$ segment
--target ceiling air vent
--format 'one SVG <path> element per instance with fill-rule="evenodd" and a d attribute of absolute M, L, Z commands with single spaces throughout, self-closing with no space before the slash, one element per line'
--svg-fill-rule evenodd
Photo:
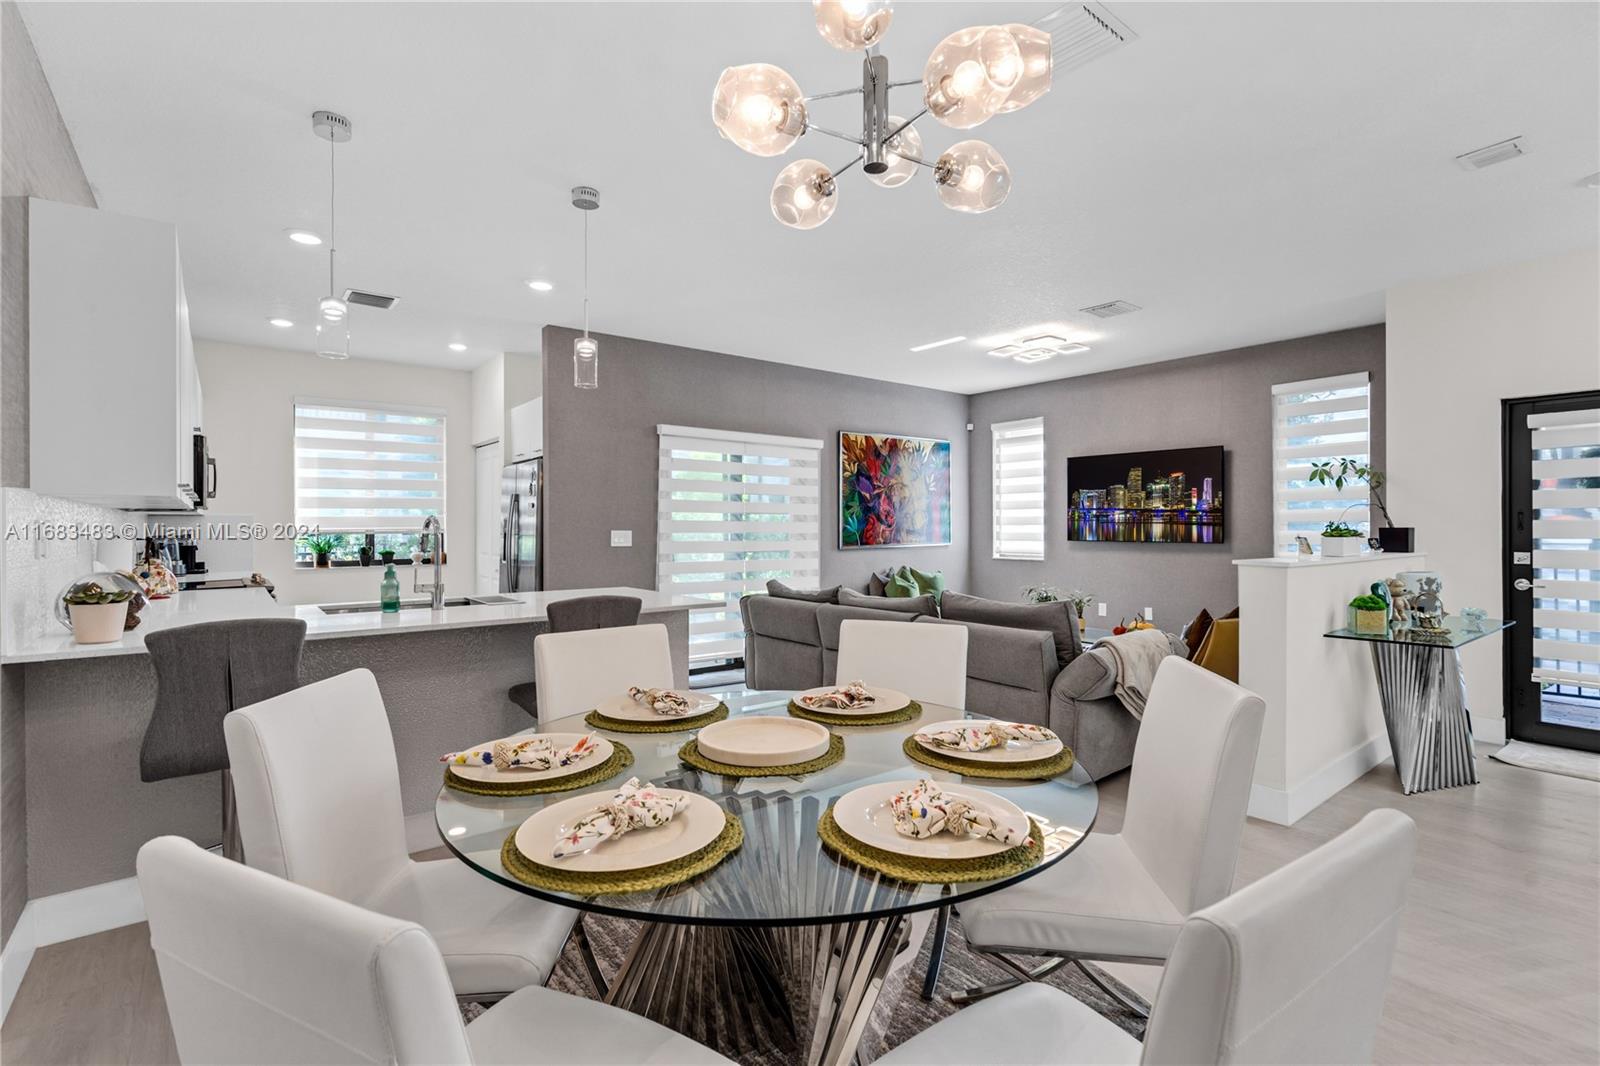
<path fill-rule="evenodd" d="M 346 290 L 344 294 L 345 301 L 349 304 L 384 310 L 392 308 L 397 301 L 398 297 L 370 292 L 351 288 Z"/>
<path fill-rule="evenodd" d="M 1140 307 L 1123 300 L 1116 300 L 1080 309 L 1082 312 L 1094 315 L 1101 318 L 1110 318 L 1140 310 Z"/>
<path fill-rule="evenodd" d="M 1477 170 L 1527 154 L 1528 146 L 1524 137 L 1519 136 L 1454 157 L 1457 163 L 1465 170 Z"/>
<path fill-rule="evenodd" d="M 1099 3 L 1079 2 L 1065 5 L 1039 18 L 1032 25 L 1051 33 L 1053 70 L 1058 74 L 1074 70 L 1136 39 L 1139 35 Z"/>

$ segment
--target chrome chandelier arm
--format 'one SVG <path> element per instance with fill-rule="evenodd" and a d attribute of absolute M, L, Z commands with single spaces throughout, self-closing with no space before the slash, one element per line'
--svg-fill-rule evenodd
<path fill-rule="evenodd" d="M 804 97 L 804 102 L 809 103 L 816 100 L 826 99 L 861 93 L 862 89 L 858 86 L 855 87 L 812 94 Z"/>
<path fill-rule="evenodd" d="M 807 122 L 806 132 L 815 132 L 830 136 L 859 146 L 863 144 L 862 138 L 858 136 L 853 136 Z"/>
<path fill-rule="evenodd" d="M 911 126 L 921 118 L 928 114 L 929 109 L 926 106 L 913 116 L 904 122 L 888 134 L 884 139 L 886 143 L 901 132 Z"/>
<path fill-rule="evenodd" d="M 856 157 L 842 167 L 835 170 L 830 171 L 830 177 L 835 179 L 839 176 L 863 161 L 864 156 L 859 153 Z"/>
<path fill-rule="evenodd" d="M 888 83 L 887 87 L 891 89 L 899 87 L 924 84 L 921 78 L 897 81 L 892 81 Z"/>

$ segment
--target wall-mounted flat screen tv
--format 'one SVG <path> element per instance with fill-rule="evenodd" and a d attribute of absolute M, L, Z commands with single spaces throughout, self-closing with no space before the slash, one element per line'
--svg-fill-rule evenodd
<path fill-rule="evenodd" d="M 1144 543 L 1219 544 L 1224 541 L 1224 447 L 1212 446 L 1074 457 L 1067 459 L 1069 540 Z"/>

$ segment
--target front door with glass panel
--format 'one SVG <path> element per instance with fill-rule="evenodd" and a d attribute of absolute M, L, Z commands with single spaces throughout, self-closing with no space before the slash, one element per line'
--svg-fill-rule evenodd
<path fill-rule="evenodd" d="M 1600 391 L 1504 402 L 1505 568 L 1505 618 L 1517 621 L 1505 641 L 1508 733 L 1514 739 L 1600 752 Z"/>

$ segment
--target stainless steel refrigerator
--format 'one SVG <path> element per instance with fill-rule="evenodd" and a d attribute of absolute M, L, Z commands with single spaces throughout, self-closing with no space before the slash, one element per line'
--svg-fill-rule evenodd
<path fill-rule="evenodd" d="M 501 593 L 541 591 L 542 584 L 542 457 L 506 465 L 502 473 L 501 528 L 502 539 L 499 588 Z"/>

